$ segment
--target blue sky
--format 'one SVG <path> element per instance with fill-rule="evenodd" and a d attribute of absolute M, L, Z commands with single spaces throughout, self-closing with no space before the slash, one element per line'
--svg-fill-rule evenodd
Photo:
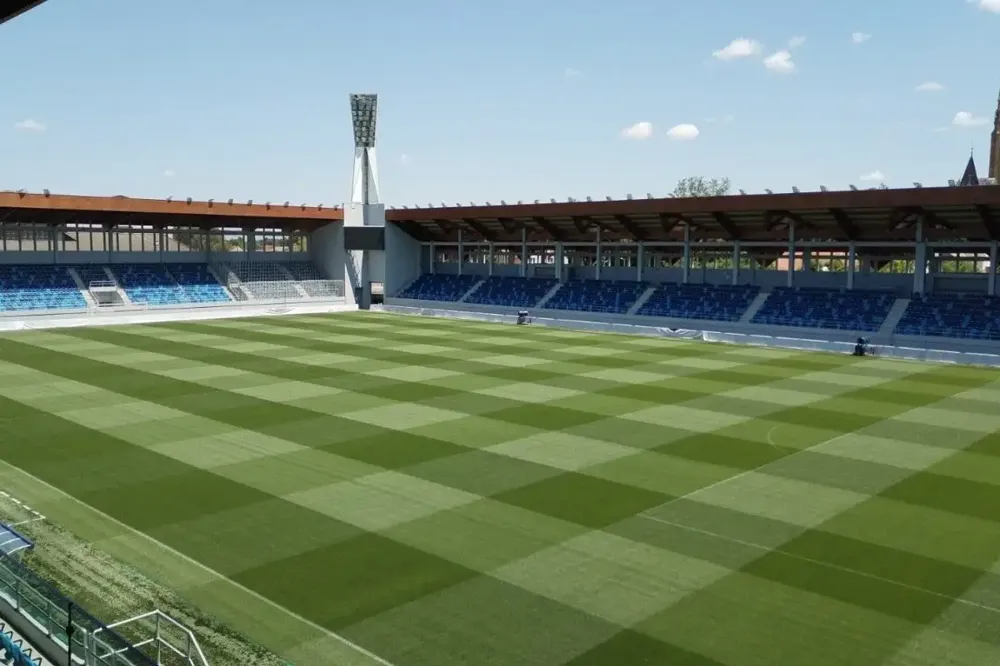
<path fill-rule="evenodd" d="M 338 203 L 348 196 L 352 154 L 348 93 L 373 91 L 380 95 L 378 151 L 383 200 L 391 204 L 463 203 L 670 192 L 678 178 L 690 175 L 727 176 L 747 191 L 840 188 L 878 171 L 889 186 L 942 184 L 959 176 L 973 145 L 982 176 L 987 167 L 989 134 L 1000 85 L 1000 0 L 804 0 L 755 3 L 721 0 L 684 3 L 668 0 L 367 0 L 361 3 L 320 0 L 173 0 L 169 4 L 128 0 L 52 0 L 0 28 L 0 157 L 0 188 L 89 194 Z M 672 140 L 668 131 L 679 124 L 698 127 L 696 139 Z M 637 123 L 651 124 L 651 136 L 627 139 L 622 132 Z M 958 113 L 969 114 L 969 128 L 953 124 Z M 940 84 L 941 91 L 917 91 L 925 83 Z"/>

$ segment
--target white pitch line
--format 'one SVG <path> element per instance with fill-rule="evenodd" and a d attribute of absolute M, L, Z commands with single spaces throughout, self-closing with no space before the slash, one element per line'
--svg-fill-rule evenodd
<path fill-rule="evenodd" d="M 777 444 L 773 440 L 773 433 L 779 428 L 781 424 L 776 424 L 768 431 L 766 439 L 768 443 L 773 447 L 777 448 Z"/>
<path fill-rule="evenodd" d="M 826 567 L 843 572 L 861 576 L 951 601 L 957 603 L 1000 614 L 1000 608 L 916 586 L 870 573 L 792 553 L 777 548 L 773 548 L 710 531 L 697 528 L 649 515 L 638 514 L 643 518 L 722 540 L 766 552 L 773 552 L 789 558 Z"/>
<path fill-rule="evenodd" d="M 341 635 L 326 628 L 285 607 L 249 588 L 233 580 L 213 569 L 147 534 L 136 529 L 73 496 L 19 467 L 4 461 L 3 464 L 30 479 L 41 486 L 102 517 L 122 529 L 154 545 L 234 587 L 254 598 L 291 617 L 319 632 L 339 642 L 343 645 L 370 659 L 381 666 L 397 666 Z M 0 490 L 0 495 L 10 496 Z"/>
<path fill-rule="evenodd" d="M 33 518 L 24 520 L 10 524 L 11 527 L 16 527 L 44 520 L 46 518 L 39 514 Z"/>

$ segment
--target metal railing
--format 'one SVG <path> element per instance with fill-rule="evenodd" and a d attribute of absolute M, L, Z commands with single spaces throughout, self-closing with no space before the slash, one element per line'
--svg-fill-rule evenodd
<path fill-rule="evenodd" d="M 147 613 L 111 624 L 94 632 L 95 639 L 104 631 L 129 628 L 128 635 L 139 635 L 133 645 L 137 648 L 151 649 L 157 664 L 179 663 L 191 666 L 210 666 L 194 634 L 186 627 L 158 609 Z"/>
<path fill-rule="evenodd" d="M 0 553 L 0 594 L 15 610 L 29 621 L 46 637 L 67 653 L 67 663 L 82 663 L 88 666 L 159 666 L 154 658 L 99 620 L 33 571 L 17 557 Z"/>

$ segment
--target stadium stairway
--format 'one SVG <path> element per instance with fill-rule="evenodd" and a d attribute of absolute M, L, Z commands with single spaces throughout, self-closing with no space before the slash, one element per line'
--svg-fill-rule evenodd
<path fill-rule="evenodd" d="M 546 303 L 560 290 L 563 285 L 563 282 L 557 282 L 539 301 L 539 302 L 535 304 L 534 308 L 544 308 Z"/>
<path fill-rule="evenodd" d="M 7 622 L 0 618 L 0 649 L 8 657 L 2 663 L 14 666 L 53 666 L 53 662 L 45 658 L 40 651 L 34 648 Z"/>
<path fill-rule="evenodd" d="M 910 305 L 910 298 L 897 298 L 877 334 L 878 339 L 889 339 Z"/>
<path fill-rule="evenodd" d="M 645 283 L 626 281 L 573 280 L 565 283 L 545 305 L 543 309 L 612 314 L 625 314 L 649 286 Z"/>
<path fill-rule="evenodd" d="M 534 308 L 543 297 L 557 284 L 554 279 L 500 276 L 495 276 L 486 279 L 463 298 L 463 302 L 476 305 L 490 305 L 499 307 L 526 308 Z"/>
<path fill-rule="evenodd" d="M 458 303 L 463 303 L 480 289 L 486 282 L 486 280 L 479 280 L 458 299 Z"/>
<path fill-rule="evenodd" d="M 75 269 L 71 267 L 67 267 L 66 270 L 77 286 L 88 307 L 95 307 L 98 305 L 96 301 L 90 293 L 89 290 Z"/>
<path fill-rule="evenodd" d="M 650 286 L 631 307 L 626 314 L 630 316 L 636 315 L 639 311 L 656 291 L 658 287 L 654 286 Z"/>
<path fill-rule="evenodd" d="M 754 317 L 764 304 L 770 295 L 770 292 L 761 292 L 758 293 L 747 309 L 738 321 L 741 324 L 747 324 L 751 322 Z"/>

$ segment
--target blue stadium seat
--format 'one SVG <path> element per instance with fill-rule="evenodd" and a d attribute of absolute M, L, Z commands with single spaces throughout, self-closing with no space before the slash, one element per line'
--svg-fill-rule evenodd
<path fill-rule="evenodd" d="M 988 340 L 1000 340 L 1000 298 L 976 294 L 959 294 L 937 293 L 936 294 L 914 295 L 906 310 L 895 329 L 896 334 Z"/>
<path fill-rule="evenodd" d="M 0 312 L 72 309 L 86 309 L 87 303 L 77 285 L 65 266 L 43 265 L 0 265 Z"/>
<path fill-rule="evenodd" d="M 470 303 L 506 307 L 527 308 L 534 307 L 559 281 L 554 279 L 511 277 L 489 277 L 465 302 Z"/>
<path fill-rule="evenodd" d="M 746 285 L 728 286 L 669 284 L 662 284 L 638 310 L 637 315 L 676 318 L 736 322 L 743 315 L 759 292 L 759 287 Z"/>
<path fill-rule="evenodd" d="M 876 332 L 885 320 L 895 300 L 895 296 L 885 292 L 850 290 L 832 290 L 808 288 L 782 288 L 775 289 L 752 319 L 752 323 L 810 328 L 821 328 L 868 332 Z"/>
<path fill-rule="evenodd" d="M 188 302 L 181 288 L 173 279 L 170 274 L 162 264 L 124 264 L 111 267 L 119 283 L 132 303 L 145 303 L 151 306 L 182 304 Z"/>
<path fill-rule="evenodd" d="M 479 276 L 469 275 L 458 275 L 424 274 L 404 289 L 397 295 L 400 298 L 444 302 L 455 302 L 461 299 L 475 284 L 483 279 Z"/>
<path fill-rule="evenodd" d="M 164 268 L 178 285 L 188 303 L 220 303 L 232 301 L 230 294 L 218 281 L 206 263 L 171 263 L 164 264 Z"/>
<path fill-rule="evenodd" d="M 542 308 L 551 309 L 620 314 L 625 314 L 649 286 L 647 283 L 627 281 L 578 280 L 565 283 Z"/>

